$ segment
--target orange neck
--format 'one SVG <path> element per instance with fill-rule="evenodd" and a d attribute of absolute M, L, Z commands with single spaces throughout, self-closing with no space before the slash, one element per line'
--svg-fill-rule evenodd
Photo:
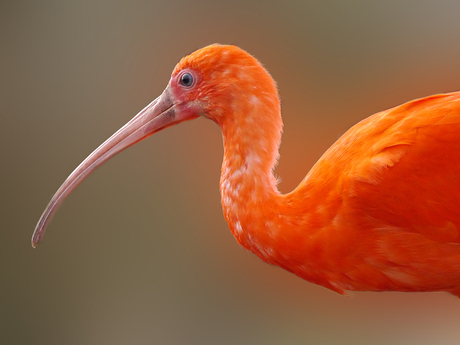
<path fill-rule="evenodd" d="M 239 243 L 259 256 L 265 261 L 272 262 L 278 230 L 279 222 L 281 215 L 277 214 L 282 207 L 283 197 L 277 190 L 277 181 L 273 174 L 273 169 L 277 160 L 281 134 L 282 123 L 280 113 L 275 106 L 275 112 L 262 104 L 257 107 L 253 107 L 249 104 L 241 107 L 240 111 L 228 116 L 232 121 L 220 123 L 223 135 L 224 149 L 224 157 L 220 185 L 224 215 L 233 234 Z"/>
<path fill-rule="evenodd" d="M 243 118 L 236 115 L 232 118 L 244 120 L 230 124 L 221 124 L 224 144 L 224 158 L 220 184 L 224 216 L 237 242 L 258 256 L 264 261 L 281 267 L 303 278 L 342 293 L 341 288 L 330 286 L 327 270 L 327 261 L 322 250 L 325 245 L 323 236 L 318 236 L 326 225 L 311 199 L 318 198 L 318 191 L 305 181 L 291 193 L 283 195 L 279 193 L 273 171 L 278 153 L 281 126 L 275 121 L 265 121 L 264 125 L 255 125 L 247 116 Z M 331 216 L 324 219 L 335 219 Z"/>

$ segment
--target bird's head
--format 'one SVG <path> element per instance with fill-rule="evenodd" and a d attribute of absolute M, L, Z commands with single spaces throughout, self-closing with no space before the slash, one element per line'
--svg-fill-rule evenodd
<path fill-rule="evenodd" d="M 51 200 L 42 215 L 37 225 L 32 238 L 32 246 L 35 247 L 43 237 L 47 226 L 60 205 L 71 192 L 88 176 L 96 169 L 116 154 L 153 134 L 173 125 L 202 116 L 212 119 L 224 129 L 229 124 L 240 123 L 256 115 L 255 109 L 262 107 L 270 107 L 279 113 L 279 104 L 275 83 L 268 73 L 255 58 L 236 46 L 212 45 L 201 49 L 182 59 L 174 69 L 169 82 L 163 93 L 89 155 L 72 173 L 61 186 Z"/>
<path fill-rule="evenodd" d="M 272 108 L 279 108 L 278 96 L 275 82 L 258 60 L 240 48 L 235 46 L 214 44 L 203 48 L 182 59 L 176 66 L 167 87 L 166 92 L 171 98 L 170 102 L 174 104 L 179 119 L 192 119 L 200 115 L 213 120 L 221 126 L 229 121 L 233 122 L 238 114 L 246 116 L 251 113 L 251 108 L 259 105 L 258 101 Z"/>

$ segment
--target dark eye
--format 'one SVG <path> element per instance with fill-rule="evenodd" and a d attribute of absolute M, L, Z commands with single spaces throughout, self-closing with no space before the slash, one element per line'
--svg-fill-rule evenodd
<path fill-rule="evenodd" d="M 189 73 L 184 73 L 180 78 L 180 83 L 182 86 L 189 87 L 193 85 L 194 80 L 193 76 Z"/>

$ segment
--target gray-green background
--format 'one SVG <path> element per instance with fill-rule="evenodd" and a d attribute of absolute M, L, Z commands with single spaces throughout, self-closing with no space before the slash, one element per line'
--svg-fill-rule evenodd
<path fill-rule="evenodd" d="M 201 118 L 164 131 L 115 157 L 77 189 L 58 212 L 42 244 L 34 251 L 29 241 L 35 224 L 54 191 L 81 160 L 162 91 L 174 66 L 181 57 L 205 45 L 217 42 L 239 45 L 260 59 L 279 83 L 285 127 L 278 173 L 282 178 L 280 189 L 287 193 L 297 185 L 321 154 L 351 125 L 373 113 L 417 97 L 460 89 L 460 1 L 453 1 L 208 1 L 1 1 L 0 6 L 0 213 L 0 344 L 405 344 L 460 344 L 460 301 L 445 293 L 354 293 L 351 300 L 266 264 L 237 245 L 222 216 L 218 186 L 222 153 L 221 135 L 216 125 Z"/>

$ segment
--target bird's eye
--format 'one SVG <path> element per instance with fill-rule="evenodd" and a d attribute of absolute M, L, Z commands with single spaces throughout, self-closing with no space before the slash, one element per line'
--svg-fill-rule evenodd
<path fill-rule="evenodd" d="M 191 73 L 184 73 L 180 78 L 180 83 L 182 86 L 189 87 L 193 85 L 194 81 L 194 79 Z"/>

